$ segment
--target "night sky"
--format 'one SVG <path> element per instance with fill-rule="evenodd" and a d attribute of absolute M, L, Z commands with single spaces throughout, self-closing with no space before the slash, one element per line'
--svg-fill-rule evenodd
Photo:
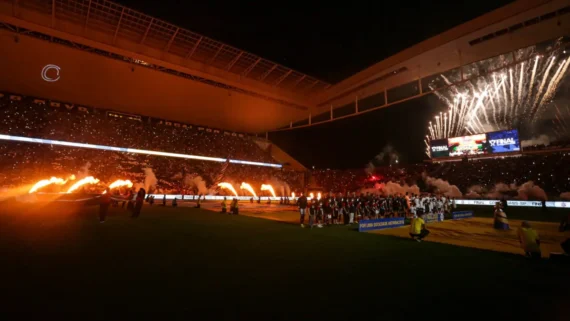
<path fill-rule="evenodd" d="M 323 2 L 311 1 L 290 3 L 276 2 L 217 1 L 133 0 L 119 0 L 118 2 L 132 8 L 250 52 L 329 82 L 335 83 L 408 47 L 512 1 L 499 0 L 491 1 L 448 1 L 338 2 Z M 353 168 L 362 167 L 389 143 L 400 153 L 402 162 L 417 162 L 423 160 L 424 138 L 428 118 L 441 108 L 433 96 L 428 96 L 355 117 L 309 128 L 271 134 L 270 139 L 307 166 L 314 166 L 322 168 Z"/>

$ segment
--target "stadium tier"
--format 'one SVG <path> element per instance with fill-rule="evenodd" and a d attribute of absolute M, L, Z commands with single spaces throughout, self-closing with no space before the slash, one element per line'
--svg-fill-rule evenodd
<path fill-rule="evenodd" d="M 252 183 L 278 182 L 289 189 L 288 182 L 294 187 L 301 188 L 299 178 L 304 175 L 289 171 L 282 171 L 268 152 L 261 149 L 250 136 L 191 125 L 161 121 L 139 116 L 82 107 L 69 108 L 69 104 L 62 104 L 16 95 L 3 95 L 0 99 L 0 132 L 6 137 L 14 139 L 20 137 L 20 141 L 3 140 L 0 146 L 3 155 L 1 169 L 6 184 L 29 183 L 43 176 L 69 175 L 84 170 L 104 180 L 126 177 L 138 182 L 145 180 L 145 168 L 149 168 L 157 178 L 159 190 L 177 192 L 204 193 L 223 178 L 240 182 L 246 180 Z M 215 158 L 221 161 L 175 158 L 145 153 L 133 153 L 128 150 L 133 149 L 192 155 L 196 158 Z M 70 143 L 91 144 L 121 147 L 126 152 L 69 147 Z M 65 142 L 67 146 L 39 144 L 31 141 L 28 137 Z M 274 167 L 243 164 L 248 162 L 275 165 Z"/>

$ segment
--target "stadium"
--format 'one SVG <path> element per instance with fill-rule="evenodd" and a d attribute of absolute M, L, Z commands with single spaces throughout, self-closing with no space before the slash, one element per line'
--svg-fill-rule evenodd
<path fill-rule="evenodd" d="M 104 0 L 0 0 L 0 252 L 6 299 L 3 303 L 3 314 L 32 319 L 68 315 L 99 319 L 127 318 L 296 319 L 363 317 L 399 319 L 472 315 L 479 317 L 567 320 L 570 219 L 570 29 L 570 4 L 564 0 L 516 0 L 408 47 L 338 81 L 297 70 L 124 5 Z"/>

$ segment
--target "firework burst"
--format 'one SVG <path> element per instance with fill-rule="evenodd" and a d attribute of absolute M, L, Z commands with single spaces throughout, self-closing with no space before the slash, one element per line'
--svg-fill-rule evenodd
<path fill-rule="evenodd" d="M 551 51 L 549 55 L 534 55 L 531 59 L 519 63 L 484 76 L 479 77 L 434 93 L 449 107 L 448 112 L 439 112 L 429 124 L 425 141 L 429 156 L 429 144 L 431 140 L 482 133 L 493 131 L 523 127 L 534 123 L 539 119 L 545 108 L 552 100 L 570 65 L 570 60 L 562 49 Z M 442 78 L 448 85 L 452 84 L 441 74 Z M 496 69 L 491 66 L 490 70 Z"/>

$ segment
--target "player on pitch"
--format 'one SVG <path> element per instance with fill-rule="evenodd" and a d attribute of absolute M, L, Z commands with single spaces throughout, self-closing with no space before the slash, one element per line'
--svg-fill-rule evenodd
<path fill-rule="evenodd" d="M 410 236 L 418 242 L 420 242 L 430 233 L 429 230 L 427 230 L 425 226 L 425 222 L 422 217 L 423 217 L 423 212 L 422 214 L 421 212 L 417 214 L 417 218 L 413 218 L 411 222 L 410 229 Z"/>

